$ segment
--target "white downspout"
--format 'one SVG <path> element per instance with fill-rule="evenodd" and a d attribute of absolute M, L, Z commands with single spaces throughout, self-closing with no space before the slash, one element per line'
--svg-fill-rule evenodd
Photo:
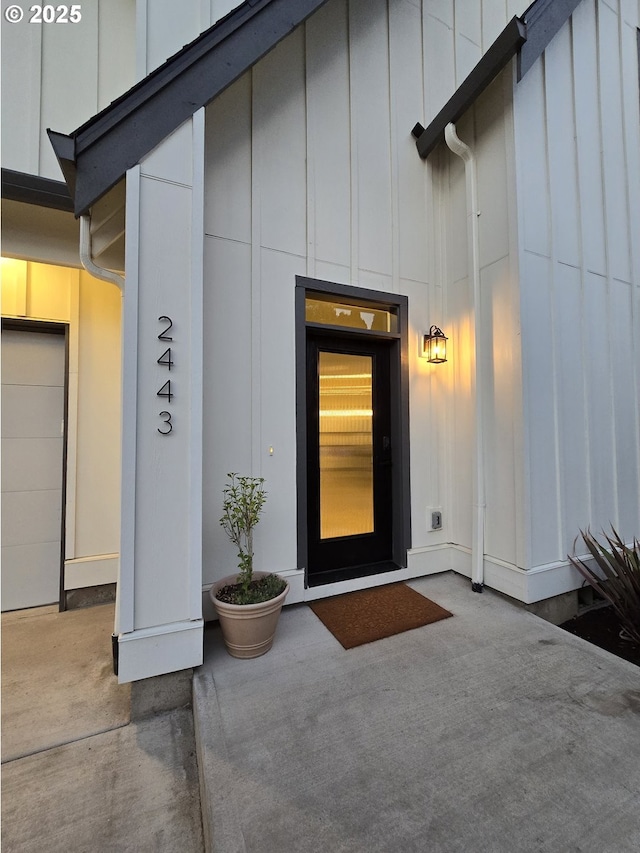
<path fill-rule="evenodd" d="M 80 217 L 80 245 L 79 250 L 81 263 L 87 272 L 99 279 L 115 284 L 120 290 L 121 297 L 124 297 L 124 287 L 125 281 L 124 277 L 110 270 L 100 267 L 93 262 L 91 251 L 90 216 L 86 214 Z M 117 643 L 117 633 L 112 633 L 112 651 L 115 662 L 117 659 L 116 655 Z M 119 625 L 119 596 L 116 596 L 116 604 L 115 625 Z M 115 671 L 117 675 L 117 668 L 114 662 Z M 118 572 L 118 583 L 119 581 L 119 570 Z"/>
<path fill-rule="evenodd" d="M 119 287 L 121 291 L 124 289 L 124 277 L 110 270 L 97 266 L 92 259 L 91 250 L 90 216 L 85 214 L 80 217 L 80 259 L 85 270 L 98 279 L 104 280 L 114 284 Z"/>
<path fill-rule="evenodd" d="M 476 162 L 472 149 L 458 138 L 454 123 L 448 123 L 445 129 L 445 140 L 450 150 L 464 160 L 468 209 L 467 213 L 471 243 L 471 269 L 473 293 L 474 328 L 474 381 L 475 403 L 475 465 L 473 490 L 475 515 L 472 548 L 472 559 L 471 576 L 473 592 L 482 592 L 484 581 L 484 550 L 486 501 L 485 492 L 484 443 L 484 424 L 483 405 L 484 375 L 480 330 L 480 273 L 478 216 Z"/>

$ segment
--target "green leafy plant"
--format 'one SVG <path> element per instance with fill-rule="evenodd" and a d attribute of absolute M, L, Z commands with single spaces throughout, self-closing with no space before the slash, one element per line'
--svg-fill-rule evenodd
<path fill-rule="evenodd" d="M 236 473 L 228 473 L 228 481 L 223 490 L 223 514 L 219 522 L 234 545 L 238 548 L 239 568 L 238 583 L 246 595 L 253 578 L 253 530 L 259 521 L 266 499 L 266 493 L 264 487 L 264 478 L 241 476 Z"/>
<path fill-rule="evenodd" d="M 608 546 L 600 543 L 591 533 L 589 529 L 579 532 L 586 546 L 600 571 L 596 572 L 581 559 L 575 556 L 577 537 L 574 543 L 574 555 L 568 557 L 572 564 L 592 587 L 605 599 L 609 601 L 619 618 L 624 631 L 636 642 L 640 642 L 640 543 L 635 538 L 632 546 L 626 545 L 612 525 L 611 536 L 602 533 Z"/>

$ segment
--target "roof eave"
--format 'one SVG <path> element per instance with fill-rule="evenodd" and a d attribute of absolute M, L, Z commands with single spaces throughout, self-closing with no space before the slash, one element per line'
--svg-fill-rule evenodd
<path fill-rule="evenodd" d="M 459 120 L 480 95 L 514 56 L 527 39 L 527 29 L 525 24 L 519 17 L 514 17 L 507 25 L 453 95 L 425 130 L 418 124 L 413 132 L 416 137 L 416 146 L 421 157 L 425 159 L 443 138 L 446 125 Z"/>
<path fill-rule="evenodd" d="M 116 184 L 130 168 L 138 163 L 165 138 L 193 115 L 197 110 L 211 102 L 321 6 L 327 0 L 255 0 L 243 4 L 180 51 L 107 108 L 69 135 L 47 131 L 71 190 L 76 216 L 86 213 L 93 203 Z"/>
<path fill-rule="evenodd" d="M 73 206 L 67 185 L 63 182 L 2 167 L 1 175 L 2 193 L 2 198 L 9 200 L 72 213 Z"/>
<path fill-rule="evenodd" d="M 426 129 L 417 123 L 412 132 L 420 155 L 424 160 L 444 137 L 444 130 L 447 124 L 458 121 L 511 59 L 517 54 L 517 77 L 518 83 L 542 54 L 551 41 L 571 15 L 582 0 L 534 0 L 521 17 L 514 17 L 508 24 L 447 103 Z"/>

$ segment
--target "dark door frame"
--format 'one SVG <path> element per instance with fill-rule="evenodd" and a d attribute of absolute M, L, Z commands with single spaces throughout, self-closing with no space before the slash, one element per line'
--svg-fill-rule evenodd
<path fill-rule="evenodd" d="M 353 577 L 353 573 L 373 574 L 371 567 L 376 563 L 376 573 L 395 567 L 392 563 L 392 456 L 390 418 L 390 364 L 397 355 L 396 340 L 382 340 L 366 335 L 329 333 L 307 327 L 307 389 L 308 393 L 306 418 L 307 428 L 307 506 L 308 510 L 307 531 L 309 550 L 306 568 L 308 586 L 315 586 L 336 581 L 346 575 Z M 371 400 L 373 411 L 371 425 L 373 529 L 363 533 L 323 539 L 321 535 L 320 464 L 320 446 L 318 357 L 322 351 L 355 356 L 369 356 L 371 363 Z"/>
<path fill-rule="evenodd" d="M 308 586 L 307 568 L 308 560 L 307 511 L 307 385 L 306 372 L 307 350 L 307 329 L 332 331 L 341 336 L 367 337 L 388 342 L 392 346 L 391 371 L 391 439 L 393 448 L 392 485 L 392 560 L 383 570 L 407 567 L 407 552 L 411 545 L 410 503 L 409 415 L 408 320 L 408 297 L 401 295 L 296 276 L 295 301 L 296 335 L 297 493 L 298 566 L 305 569 L 305 586 Z M 398 315 L 398 333 L 389 333 L 307 324 L 305 316 L 305 298 L 310 293 L 320 294 L 353 304 L 371 305 L 392 310 Z M 381 571 L 372 565 L 371 571 L 358 572 L 361 577 Z"/>
<path fill-rule="evenodd" d="M 68 431 L 69 366 L 69 323 L 60 321 L 48 321 L 6 317 L 2 317 L 1 322 L 2 331 L 14 331 L 60 335 L 64 337 L 65 352 L 63 401 L 63 416 L 64 420 L 63 435 L 62 467 L 61 506 L 60 561 L 59 574 L 59 611 L 66 611 L 66 599 L 64 585 L 64 573 L 66 542 L 66 513 L 67 479 Z"/>

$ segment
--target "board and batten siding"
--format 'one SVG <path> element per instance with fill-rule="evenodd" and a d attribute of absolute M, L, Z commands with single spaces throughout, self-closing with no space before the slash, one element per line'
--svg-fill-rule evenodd
<path fill-rule="evenodd" d="M 640 528 L 640 423 L 637 400 L 640 381 L 640 140 L 637 31 L 639 12 L 637 0 L 584 0 L 515 90 L 515 128 L 520 237 L 520 270 L 527 513 L 529 520 L 526 567 L 553 567 L 564 562 L 580 529 L 590 525 L 595 532 L 613 523 L 624 537 L 638 536 Z"/>
<path fill-rule="evenodd" d="M 135 60 L 135 0 L 94 0 L 81 5 L 81 20 L 77 23 L 30 23 L 30 4 L 23 4 L 24 16 L 19 23 L 2 25 L 2 166 L 17 171 L 62 180 L 61 172 L 45 130 L 50 127 L 69 134 L 129 88 L 134 82 Z"/>
<path fill-rule="evenodd" d="M 519 598 L 523 591 L 519 575 L 524 557 L 523 476 L 521 458 L 521 373 L 517 249 L 517 222 L 514 171 L 513 116 L 513 73 L 510 67 L 501 73 L 457 124 L 458 136 L 471 148 L 476 158 L 479 243 L 480 306 L 474 306 L 470 261 L 468 190 L 463 161 L 442 145 L 431 155 L 440 226 L 435 248 L 441 280 L 445 282 L 444 315 L 451 348 L 448 383 L 449 389 L 446 419 L 448 495 L 451 518 L 449 541 L 454 544 L 453 563 L 457 571 L 469 574 L 473 532 L 476 423 L 474 373 L 475 334 L 482 354 L 483 381 L 479 389 L 483 402 L 485 485 L 485 578 L 488 585 Z"/>
<path fill-rule="evenodd" d="M 442 106 L 515 11 L 505 2 L 414 2 L 401 0 L 331 0 L 206 109 L 204 341 L 204 585 L 234 568 L 236 557 L 218 524 L 225 474 L 231 470 L 265 476 L 269 494 L 264 519 L 257 531 L 256 557 L 259 569 L 285 571 L 297 568 L 294 276 L 299 275 L 409 296 L 409 334 L 412 542 L 409 565 L 424 573 L 437 564 L 432 555 L 451 540 L 454 525 L 465 528 L 460 535 L 469 545 L 471 494 L 462 487 L 465 518 L 454 521 L 447 468 L 451 379 L 458 357 L 438 368 L 418 359 L 418 338 L 433 322 L 445 326 L 441 242 L 444 230 L 432 179 L 432 164 L 419 159 L 410 130 L 417 120 L 428 121 Z M 494 229 L 489 227 L 486 266 L 496 289 L 509 290 L 508 247 L 490 245 Z M 499 130 L 496 144 L 489 143 L 487 185 L 494 181 L 493 170 L 503 166 L 505 143 Z M 427 515 L 430 507 L 443 509 L 444 530 L 430 532 Z M 505 559 L 515 559 L 512 544 L 495 549 Z M 470 481 L 463 454 L 458 461 L 461 479 Z M 506 191 L 502 188 L 501 216 L 506 215 Z M 467 223 L 463 197 L 461 212 L 463 230 Z M 509 496 L 503 496 L 504 506 L 513 507 Z"/>

